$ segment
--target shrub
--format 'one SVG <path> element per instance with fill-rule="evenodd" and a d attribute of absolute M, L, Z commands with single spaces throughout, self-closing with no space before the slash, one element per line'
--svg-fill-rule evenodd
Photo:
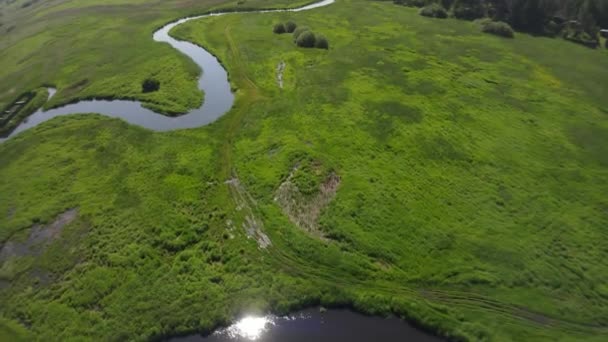
<path fill-rule="evenodd" d="M 285 27 L 283 23 L 276 23 L 273 28 L 273 32 L 276 34 L 282 34 L 286 32 Z"/>
<path fill-rule="evenodd" d="M 553 20 L 549 20 L 544 26 L 544 34 L 550 36 L 554 37 L 554 36 L 558 35 L 561 29 L 560 25 L 555 21 Z"/>
<path fill-rule="evenodd" d="M 315 38 L 315 47 L 318 48 L 323 49 L 327 49 L 329 48 L 329 44 L 327 39 L 325 36 L 321 35 L 317 35 Z"/>
<path fill-rule="evenodd" d="M 605 48 L 608 49 L 608 39 L 606 39 L 605 42 Z"/>
<path fill-rule="evenodd" d="M 315 46 L 315 35 L 310 31 L 305 31 L 300 34 L 296 40 L 296 44 L 300 47 L 310 48 Z"/>
<path fill-rule="evenodd" d="M 294 41 L 297 41 L 298 38 L 303 32 L 308 31 L 309 31 L 309 28 L 307 27 L 298 27 L 294 30 L 293 35 Z"/>
<path fill-rule="evenodd" d="M 586 46 L 590 48 L 596 48 L 599 44 L 598 38 L 593 37 L 584 31 L 570 28 L 566 28 L 563 32 L 563 38 L 570 41 Z"/>
<path fill-rule="evenodd" d="M 473 20 L 484 16 L 484 10 L 480 0 L 457 0 L 454 4 L 453 11 L 456 18 L 468 20 Z"/>
<path fill-rule="evenodd" d="M 436 3 L 435 3 L 428 5 L 420 9 L 419 14 L 423 16 L 437 18 L 447 18 L 448 14 L 446 10 L 440 5 Z"/>
<path fill-rule="evenodd" d="M 160 82 L 157 80 L 153 78 L 148 78 L 142 82 L 142 91 L 145 93 L 151 92 L 158 91 L 160 87 Z"/>
<path fill-rule="evenodd" d="M 482 32 L 496 35 L 508 38 L 514 38 L 514 32 L 510 25 L 504 22 L 498 21 L 487 21 L 482 24 Z"/>
<path fill-rule="evenodd" d="M 430 1 L 428 0 L 393 0 L 393 3 L 406 6 L 415 7 L 422 7 L 426 5 Z"/>
<path fill-rule="evenodd" d="M 285 29 L 287 33 L 293 33 L 297 26 L 293 21 L 289 21 L 285 23 Z"/>

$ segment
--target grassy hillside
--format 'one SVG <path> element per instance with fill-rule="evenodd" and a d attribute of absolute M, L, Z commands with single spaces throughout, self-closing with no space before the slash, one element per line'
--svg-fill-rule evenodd
<path fill-rule="evenodd" d="M 172 34 L 208 47 L 226 66 L 238 95 L 234 109 L 215 123 L 204 128 L 159 134 L 95 115 L 57 118 L 0 145 L 0 241 L 26 242 L 30 225 L 52 225 L 63 212 L 74 207 L 78 214 L 39 254 L 5 258 L 0 270 L 2 334 L 24 334 L 15 324 L 25 326 L 41 340 L 64 340 L 77 335 L 86 339 L 144 339 L 197 330 L 206 331 L 243 311 L 270 310 L 281 312 L 306 304 L 347 305 L 372 314 L 396 314 L 418 322 L 439 334 L 471 340 L 522 341 L 600 341 L 608 332 L 608 250 L 605 245 L 608 221 L 608 97 L 608 55 L 569 43 L 519 34 L 513 41 L 482 34 L 474 23 L 451 20 L 439 21 L 418 16 L 416 10 L 385 3 L 345 0 L 323 9 L 303 13 L 230 15 L 192 22 L 177 28 Z M 328 37 L 330 50 L 296 48 L 291 36 L 272 34 L 273 25 L 290 19 Z M 277 66 L 285 61 L 283 89 L 277 85 Z"/>

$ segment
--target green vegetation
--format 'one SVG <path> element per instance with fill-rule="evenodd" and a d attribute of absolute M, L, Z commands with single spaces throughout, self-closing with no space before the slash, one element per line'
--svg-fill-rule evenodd
<path fill-rule="evenodd" d="M 180 115 L 200 106 L 203 97 L 196 84 L 201 71 L 188 57 L 181 54 L 168 45 L 155 42 L 151 37 L 154 31 L 167 23 L 179 18 L 194 14 L 201 14 L 211 10 L 234 9 L 235 4 L 226 0 L 213 0 L 197 1 L 183 0 L 161 1 L 151 4 L 149 0 L 60 0 L 31 2 L 30 6 L 21 6 L 31 0 L 0 0 L 0 7 L 0 70 L 0 109 L 16 100 L 18 95 L 49 84 L 58 89 L 57 93 L 45 107 L 50 108 L 84 99 L 98 98 L 113 99 L 134 99 L 142 102 L 145 107 L 170 115 Z M 273 7 L 301 6 L 311 0 L 248 0 L 245 8 L 239 6 L 239 10 Z M 158 92 L 143 93 L 141 81 L 151 76 L 155 78 L 164 86 Z"/>
<path fill-rule="evenodd" d="M 309 29 L 311 28 L 304 26 L 298 26 L 293 32 L 293 36 L 294 42 L 297 41 L 298 37 L 303 33 L 311 30 Z"/>
<path fill-rule="evenodd" d="M 324 35 L 320 35 L 320 34 L 315 37 L 315 46 L 316 48 L 325 49 L 329 49 L 329 43 Z"/>
<path fill-rule="evenodd" d="M 45 88 L 40 88 L 33 91 L 30 91 L 18 97 L 15 102 L 11 103 L 0 112 L 0 137 L 8 136 L 23 120 L 43 106 L 43 105 L 47 100 L 49 96 L 48 90 Z M 26 103 L 22 106 L 17 103 L 25 100 Z"/>
<path fill-rule="evenodd" d="M 53 222 L 60 213 L 75 207 L 79 214 L 41 254 L 10 258 L 0 266 L 0 338 L 18 336 L 39 340 L 142 340 L 195 331 L 207 331 L 243 312 L 272 310 L 281 313 L 304 305 L 347 306 L 372 314 L 393 314 L 413 320 L 441 335 L 468 340 L 523 341 L 603 341 L 608 331 L 607 217 L 608 169 L 608 51 L 589 49 L 560 40 L 519 34 L 516 40 L 501 39 L 479 32 L 478 26 L 451 18 L 440 22 L 419 16 L 417 10 L 381 2 L 340 0 L 332 6 L 308 12 L 218 16 L 178 26 L 171 34 L 207 47 L 225 64 L 237 96 L 234 108 L 217 122 L 202 128 L 160 133 L 128 125 L 122 121 L 89 114 L 56 118 L 0 144 L 0 242 L 24 240 L 32 224 Z M 128 51 L 102 71 L 81 70 L 92 86 L 112 75 L 118 83 L 135 82 L 124 94 L 168 100 L 168 88 L 177 97 L 191 93 L 191 82 L 173 83 L 168 70 L 154 70 L 165 61 L 172 61 L 176 80 L 187 74 L 189 62 L 164 45 L 151 42 L 152 22 L 161 24 L 187 9 L 172 5 L 141 6 L 133 0 L 133 19 L 128 26 L 107 18 L 125 15 L 118 0 L 104 6 L 94 34 L 85 24 L 80 37 L 134 30 Z M 290 177 L 310 199 L 332 172 L 341 178 L 335 197 L 323 208 L 316 224 L 324 239 L 296 226 L 275 201 L 276 190 Z M 274 23 L 293 20 L 327 33 L 332 50 L 294 49 L 292 39 L 278 39 L 269 29 Z M 8 55 L 25 53 L 1 49 L 0 66 L 12 64 L 7 79 L 29 78 L 18 86 L 33 90 L 44 79 L 63 89 L 62 101 L 68 97 L 64 85 L 77 76 L 69 70 L 36 74 L 11 63 Z M 69 10 L 83 12 L 82 24 L 94 17 L 77 2 L 40 9 L 40 17 Z M 83 66 L 95 54 L 69 49 L 70 61 L 60 68 Z M 49 43 L 52 52 L 72 36 L 57 38 L 41 33 L 26 39 Z M 158 92 L 141 94 L 141 81 L 152 74 L 162 85 Z M 254 220 L 273 243 L 263 249 L 249 229 Z M 283 89 L 276 86 L 276 64 L 285 61 Z M 124 58 L 147 50 L 152 49 L 137 62 Z M 83 61 L 70 60 L 81 54 Z"/>
<path fill-rule="evenodd" d="M 311 31 L 309 27 L 305 26 L 299 26 L 293 30 L 293 35 L 294 41 L 298 47 L 311 48 L 313 47 L 321 49 L 329 49 L 329 43 L 327 39 L 324 35 L 316 35 Z"/>
<path fill-rule="evenodd" d="M 142 86 L 142 92 L 146 93 L 158 91 L 160 88 L 160 82 L 157 80 L 153 78 L 148 78 L 143 81 Z"/>
<path fill-rule="evenodd" d="M 508 38 L 514 38 L 514 32 L 510 25 L 506 23 L 498 21 L 499 22 L 488 20 L 481 22 L 482 32 L 496 35 Z"/>
<path fill-rule="evenodd" d="M 485 13 L 484 12 L 483 3 L 479 0 L 455 0 L 452 9 L 453 13 L 456 18 L 468 20 L 472 20 L 483 17 Z"/>
<path fill-rule="evenodd" d="M 448 17 L 448 14 L 446 10 L 441 5 L 437 3 L 433 3 L 422 8 L 419 10 L 420 15 L 430 17 L 439 18 L 443 19 Z"/>
<path fill-rule="evenodd" d="M 0 316 L 0 340 L 5 341 L 11 341 L 18 342 L 31 340 L 31 336 L 30 336 L 25 328 L 17 323 L 13 321 L 7 320 Z"/>
<path fill-rule="evenodd" d="M 298 35 L 298 36 L 296 40 L 296 44 L 300 47 L 310 48 L 315 46 L 315 34 L 310 31 L 305 31 Z"/>
<path fill-rule="evenodd" d="M 296 30 L 297 24 L 292 21 L 288 21 L 285 23 L 278 23 L 274 25 L 273 32 L 278 34 L 287 33 L 292 33 Z"/>
<path fill-rule="evenodd" d="M 297 26 L 298 25 L 294 22 L 290 20 L 285 23 L 285 28 L 287 33 L 293 33 L 295 30 Z"/>
<path fill-rule="evenodd" d="M 286 33 L 286 31 L 285 27 L 283 23 L 276 23 L 273 28 L 273 32 L 277 34 L 281 34 Z"/>
<path fill-rule="evenodd" d="M 483 18 L 489 18 L 497 22 L 501 21 L 506 23 L 518 30 L 531 33 L 550 36 L 561 36 L 568 40 L 593 48 L 599 46 L 598 35 L 600 28 L 608 27 L 608 1 L 602 0 L 552 0 L 548 1 L 538 0 L 392 0 L 397 4 L 419 7 L 424 7 L 420 13 L 425 16 L 436 17 L 443 14 L 442 8 L 448 9 L 454 17 L 467 20 L 473 20 Z"/>

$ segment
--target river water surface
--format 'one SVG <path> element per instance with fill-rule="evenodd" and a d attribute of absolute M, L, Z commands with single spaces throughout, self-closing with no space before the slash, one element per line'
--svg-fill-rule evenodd
<path fill-rule="evenodd" d="M 414 328 L 398 318 L 385 318 L 365 316 L 346 310 L 329 310 L 323 313 L 316 309 L 309 309 L 287 316 L 279 317 L 271 315 L 243 317 L 227 328 L 220 329 L 208 336 L 194 335 L 170 339 L 171 342 L 241 342 L 248 341 L 271 342 L 399 342 L 438 342 L 443 340 Z"/>

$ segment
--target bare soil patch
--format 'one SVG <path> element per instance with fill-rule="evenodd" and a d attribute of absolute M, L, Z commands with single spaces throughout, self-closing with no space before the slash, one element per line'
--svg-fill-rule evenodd
<path fill-rule="evenodd" d="M 256 240 L 260 248 L 265 249 L 271 245 L 271 239 L 264 233 L 264 229 L 262 221 L 258 219 L 254 213 L 254 208 L 258 205 L 253 198 L 245 189 L 240 182 L 238 178 L 234 177 L 225 182 L 229 187 L 233 198 L 235 202 L 237 211 L 243 212 L 244 218 L 242 225 L 248 237 Z"/>
<path fill-rule="evenodd" d="M 318 226 L 318 221 L 321 214 L 325 207 L 332 201 L 335 196 L 341 181 L 340 177 L 332 171 L 323 182 L 319 185 L 319 190 L 315 195 L 309 196 L 303 195 L 292 180 L 294 172 L 292 172 L 286 180 L 281 184 L 276 192 L 275 200 L 293 223 L 314 236 L 323 239 L 324 237 Z"/>
<path fill-rule="evenodd" d="M 77 209 L 71 209 L 61 214 L 52 222 L 46 225 L 35 224 L 31 229 L 27 240 L 23 242 L 11 241 L 6 242 L 2 247 L 0 251 L 0 261 L 4 261 L 11 257 L 19 257 L 27 255 L 40 255 L 45 249 L 46 245 L 60 236 L 62 229 L 68 224 L 74 221 L 78 214 Z"/>

